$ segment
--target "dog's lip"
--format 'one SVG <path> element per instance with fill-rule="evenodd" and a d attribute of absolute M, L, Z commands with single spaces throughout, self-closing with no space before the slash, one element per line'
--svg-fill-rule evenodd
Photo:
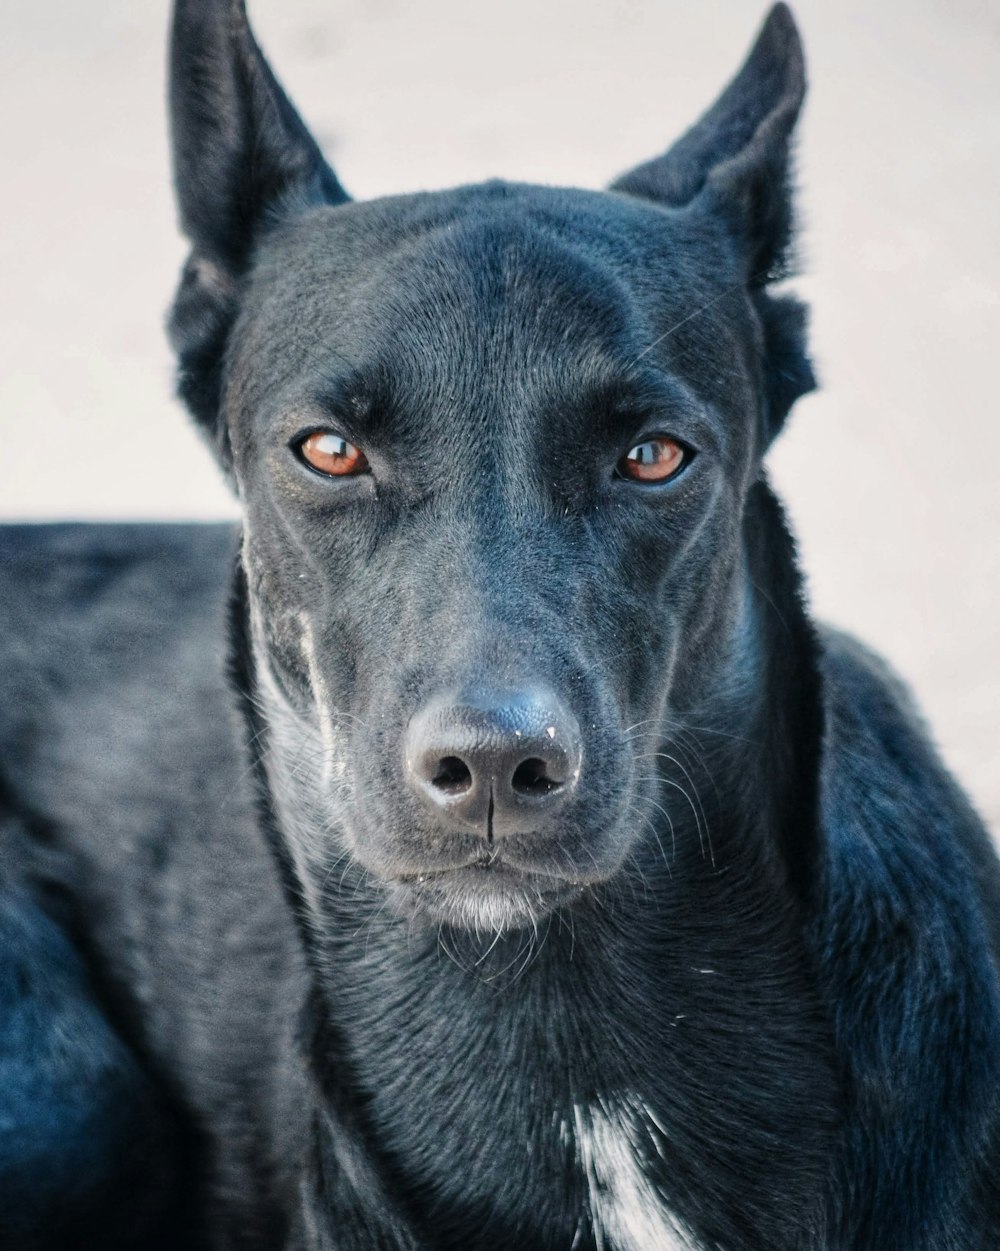
<path fill-rule="evenodd" d="M 433 866 L 414 872 L 399 873 L 392 879 L 398 903 L 402 910 L 462 929 L 503 931 L 536 924 L 542 916 L 583 897 L 587 884 L 569 876 L 523 869 L 501 860 L 482 857 L 449 867 Z"/>
<path fill-rule="evenodd" d="M 528 869 L 511 863 L 499 855 L 481 856 L 452 865 L 428 867 L 394 874 L 392 879 L 403 885 L 416 886 L 444 880 L 465 881 L 472 885 L 487 885 L 492 881 L 498 885 L 507 884 L 531 885 L 537 888 L 554 889 L 585 886 L 583 880 L 534 868 Z"/>

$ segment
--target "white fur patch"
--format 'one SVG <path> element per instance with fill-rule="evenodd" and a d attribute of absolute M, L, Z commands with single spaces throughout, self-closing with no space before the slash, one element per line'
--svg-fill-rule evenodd
<path fill-rule="evenodd" d="M 349 793 L 350 787 L 342 736 L 336 729 L 311 627 L 304 614 L 299 615 L 300 643 L 308 669 L 315 705 L 315 718 L 304 717 L 294 709 L 272 671 L 258 610 L 251 602 L 251 620 L 258 646 L 255 650 L 256 677 L 265 704 L 274 754 L 280 766 L 271 782 L 282 809 L 282 820 L 288 849 L 306 900 L 315 909 L 318 905 L 314 871 L 330 874 L 346 861 L 346 853 L 331 840 L 328 807 L 331 797 Z M 294 789 L 291 784 L 293 780 L 301 783 Z"/>
<path fill-rule="evenodd" d="M 665 1205 L 657 1190 L 642 1169 L 640 1144 L 658 1151 L 662 1135 L 661 1128 L 648 1108 L 637 1098 L 615 1106 L 574 1107 L 574 1131 L 578 1155 L 587 1179 L 592 1222 L 599 1251 L 697 1251 L 697 1245 Z"/>
<path fill-rule="evenodd" d="M 329 696 L 320 668 L 311 624 L 307 616 L 302 612 L 300 619 L 302 647 L 308 664 L 310 679 L 316 704 L 318 722 L 323 744 L 323 783 L 329 785 L 336 762 L 342 760 L 341 744 L 333 726 Z M 342 771 L 338 781 L 343 781 Z"/>

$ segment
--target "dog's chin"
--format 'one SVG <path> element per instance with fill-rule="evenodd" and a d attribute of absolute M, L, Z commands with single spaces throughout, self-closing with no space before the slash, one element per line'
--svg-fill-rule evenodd
<path fill-rule="evenodd" d="M 402 875 L 391 880 L 390 891 L 395 908 L 402 914 L 478 934 L 493 935 L 537 925 L 540 920 L 579 897 L 586 888 L 583 883 L 514 869 L 503 865 L 478 863 L 450 869 Z"/>

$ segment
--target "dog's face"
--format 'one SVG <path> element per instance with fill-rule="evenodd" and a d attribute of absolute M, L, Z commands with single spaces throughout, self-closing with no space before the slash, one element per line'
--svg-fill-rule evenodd
<path fill-rule="evenodd" d="M 397 908 L 488 931 L 526 923 L 622 869 L 667 804 L 652 756 L 663 724 L 710 694 L 740 637 L 743 504 L 763 452 L 794 398 L 810 385 L 798 306 L 765 295 L 787 237 L 786 143 L 803 91 L 798 43 L 786 10 L 775 10 L 743 71 L 718 104 L 667 156 L 625 177 L 612 195 L 496 184 L 354 205 L 348 202 L 264 66 L 244 22 L 228 25 L 223 3 L 180 5 L 175 28 L 174 110 L 181 209 L 195 248 L 173 316 L 185 397 L 214 439 L 243 499 L 247 525 L 244 552 L 260 686 L 272 739 L 271 776 L 304 895 L 321 913 L 332 877 L 359 865 L 384 884 Z M 190 86 L 192 63 L 220 85 L 210 114 Z"/>

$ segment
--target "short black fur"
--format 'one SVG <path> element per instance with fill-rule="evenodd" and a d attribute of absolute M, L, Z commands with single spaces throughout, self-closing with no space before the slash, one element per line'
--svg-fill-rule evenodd
<path fill-rule="evenodd" d="M 418 1251 L 991 1251 L 1000 1242 L 1000 878 L 990 839 L 937 758 L 900 683 L 856 642 L 812 624 L 789 532 L 762 463 L 794 402 L 813 387 L 802 304 L 773 288 L 792 266 L 791 134 L 805 94 L 802 50 L 788 9 L 778 4 L 734 83 L 672 149 L 598 193 L 500 183 L 352 204 L 260 54 L 239 0 L 177 0 L 172 38 L 171 104 L 180 223 L 192 246 L 170 321 L 182 396 L 243 501 L 243 526 L 8 527 L 0 532 L 0 941 L 0 1189 L 2 1246 L 24 1251 L 65 1246 Z M 364 452 L 363 472 L 329 477 L 307 463 L 309 435 Z M 680 467 L 660 481 L 639 480 L 655 449 Z"/>

